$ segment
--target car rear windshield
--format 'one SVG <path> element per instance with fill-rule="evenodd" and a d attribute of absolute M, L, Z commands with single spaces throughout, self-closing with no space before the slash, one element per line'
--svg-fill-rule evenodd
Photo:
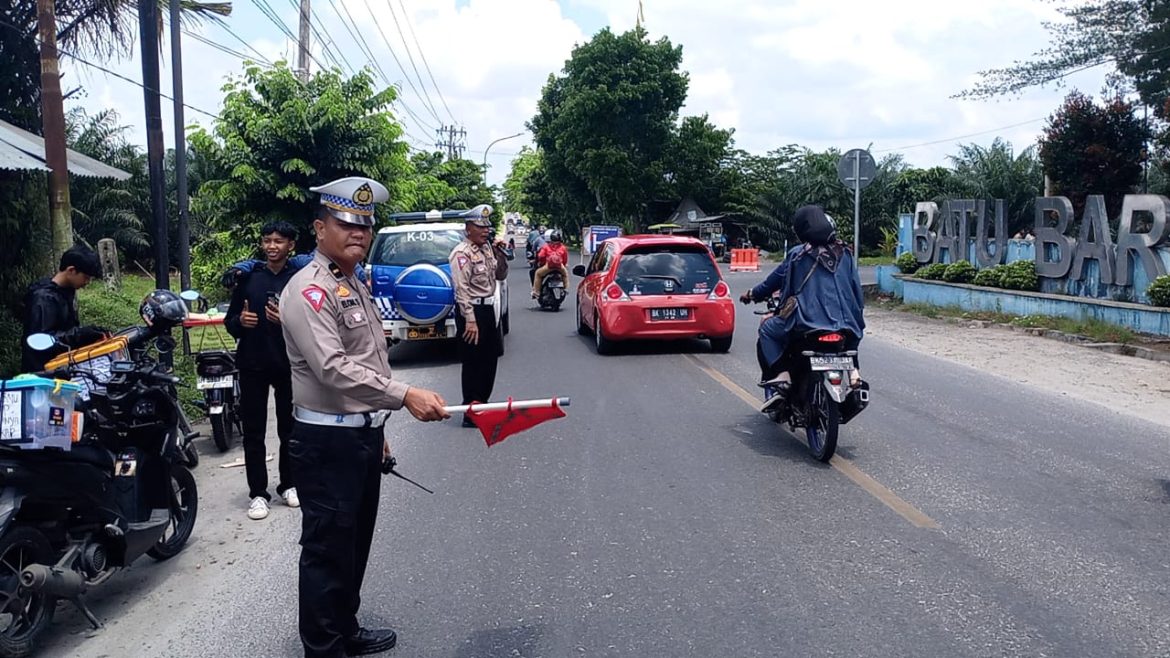
<path fill-rule="evenodd" d="M 447 263 L 451 252 L 464 238 L 463 232 L 455 229 L 427 230 L 421 228 L 416 231 L 382 234 L 371 253 L 370 264 L 375 265 L 408 266 L 420 263 L 439 265 Z"/>
<path fill-rule="evenodd" d="M 709 294 L 720 279 L 720 274 L 708 251 L 701 247 L 668 245 L 660 246 L 632 247 L 621 254 L 615 279 L 619 286 L 630 295 L 693 294 Z"/>

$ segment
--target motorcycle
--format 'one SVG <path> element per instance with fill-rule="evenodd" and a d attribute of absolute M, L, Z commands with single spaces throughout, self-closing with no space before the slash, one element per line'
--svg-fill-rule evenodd
<path fill-rule="evenodd" d="M 545 310 L 558 311 L 565 298 L 567 293 L 564 279 L 559 271 L 550 271 L 545 276 L 542 282 L 541 288 L 538 294 L 538 301 L 540 308 Z"/>
<path fill-rule="evenodd" d="M 80 439 L 67 451 L 0 448 L 0 563 L 7 568 L 0 569 L 0 657 L 19 658 L 29 655 L 51 622 L 58 599 L 70 600 L 96 630 L 103 626 L 84 601 L 84 594 L 145 554 L 160 562 L 179 554 L 191 536 L 197 515 L 198 497 L 195 480 L 181 446 L 180 406 L 171 391 L 179 380 L 145 355 L 139 342 L 153 336 L 148 330 L 132 333 L 131 346 L 136 360 L 112 362 L 108 377 L 80 407 L 84 420 Z M 50 378 L 96 378 L 92 371 L 72 365 L 38 374 Z M 53 338 L 42 333 L 28 337 L 30 347 L 51 345 Z"/>
<path fill-rule="evenodd" d="M 828 463 L 836 452 L 840 426 L 848 423 L 867 407 L 869 402 L 869 384 L 859 378 L 855 384 L 851 382 L 857 351 L 845 349 L 846 332 L 826 331 L 809 331 L 793 339 L 784 357 L 792 379 L 786 400 L 767 413 L 775 423 L 787 423 L 794 434 L 798 428 L 804 428 L 809 451 L 816 460 Z M 779 296 L 773 296 L 767 300 L 767 310 L 754 312 L 763 316 L 761 323 L 774 314 L 780 305 Z M 765 389 L 765 400 L 770 398 L 768 387 L 760 383 Z"/>
<path fill-rule="evenodd" d="M 223 313 L 215 317 L 184 320 L 185 346 L 188 354 L 194 356 L 197 379 L 196 388 L 204 392 L 204 399 L 196 403 L 207 415 L 212 431 L 212 438 L 219 452 L 225 452 L 230 448 L 236 434 L 243 435 L 239 405 L 240 387 L 235 358 L 234 342 L 225 340 L 220 330 L 223 324 Z M 205 314 L 209 305 L 208 301 L 195 291 L 185 291 L 179 295 L 195 307 L 196 313 Z M 212 331 L 218 340 L 218 349 L 202 350 L 207 331 Z M 198 346 L 193 351 L 190 346 L 189 330 L 204 327 Z M 227 304 L 220 304 L 217 309 L 226 313 Z"/>

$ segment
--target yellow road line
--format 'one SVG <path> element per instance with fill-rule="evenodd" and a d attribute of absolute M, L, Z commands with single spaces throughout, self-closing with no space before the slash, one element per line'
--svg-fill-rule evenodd
<path fill-rule="evenodd" d="M 829 463 L 832 467 L 914 526 L 921 528 L 936 529 L 940 527 L 937 522 L 857 467 L 852 461 L 839 455 L 835 455 Z M 696 356 L 688 354 L 684 356 L 703 372 L 753 408 L 758 410 L 760 401 L 726 376 L 708 365 Z"/>

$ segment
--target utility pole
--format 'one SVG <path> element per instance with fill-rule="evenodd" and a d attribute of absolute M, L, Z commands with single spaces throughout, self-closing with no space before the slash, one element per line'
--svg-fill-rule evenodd
<path fill-rule="evenodd" d="M 462 128 L 457 128 L 453 126 L 443 126 L 435 131 L 439 139 L 434 146 L 441 151 L 445 151 L 449 160 L 463 157 L 463 152 L 466 147 L 466 130 Z"/>
<path fill-rule="evenodd" d="M 309 78 L 310 32 L 310 0 L 300 0 L 299 44 L 298 53 L 298 73 L 302 82 L 307 82 Z"/>
<path fill-rule="evenodd" d="M 170 23 L 173 85 L 175 137 L 175 168 L 177 186 L 178 230 L 178 257 L 180 273 L 180 290 L 186 290 L 191 287 L 190 272 L 190 244 L 187 187 L 185 130 L 185 114 L 183 102 L 182 55 L 181 49 L 180 22 L 181 0 L 170 0 Z"/>
<path fill-rule="evenodd" d="M 164 191 L 163 140 L 160 100 L 160 78 L 158 44 L 158 29 L 159 11 L 157 2 L 138 2 L 138 8 L 143 76 L 143 86 L 146 126 L 148 164 L 155 253 L 155 267 L 156 289 L 169 289 L 169 258 L 167 222 Z"/>
<path fill-rule="evenodd" d="M 51 260 L 54 265 L 62 253 L 73 245 L 73 237 L 63 104 L 60 82 L 54 0 L 37 0 L 38 35 L 40 43 L 41 81 L 41 95 L 46 165 L 51 169 L 48 178 L 52 255 Z"/>

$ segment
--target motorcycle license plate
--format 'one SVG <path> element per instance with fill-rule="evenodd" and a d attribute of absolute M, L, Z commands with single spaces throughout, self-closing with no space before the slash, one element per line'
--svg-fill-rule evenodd
<path fill-rule="evenodd" d="M 810 359 L 811 370 L 816 371 L 845 370 L 853 370 L 853 361 L 852 357 L 842 356 L 812 356 Z"/>
<path fill-rule="evenodd" d="M 650 321 L 665 321 L 690 320 L 690 308 L 652 308 L 650 311 Z"/>
<path fill-rule="evenodd" d="M 232 388 L 234 383 L 234 377 L 230 375 L 215 377 L 198 377 L 196 389 L 200 390 L 224 388 Z"/>
<path fill-rule="evenodd" d="M 421 340 L 441 338 L 444 337 L 438 333 L 436 326 L 432 325 L 425 325 L 427 326 L 414 327 L 408 328 L 407 337 L 408 340 Z"/>

